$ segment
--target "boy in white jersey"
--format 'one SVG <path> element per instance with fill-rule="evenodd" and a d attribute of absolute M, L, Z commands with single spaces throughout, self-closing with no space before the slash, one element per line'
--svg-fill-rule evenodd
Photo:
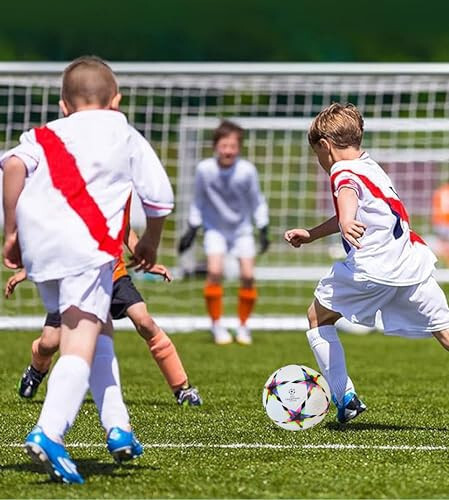
<path fill-rule="evenodd" d="M 53 479 L 67 482 L 82 483 L 83 479 L 64 447 L 64 435 L 73 424 L 86 392 L 90 388 L 107 434 L 108 449 L 119 460 L 141 455 L 142 448 L 131 431 L 128 414 L 121 395 L 117 361 L 113 349 L 109 313 L 111 299 L 113 261 L 120 255 L 124 228 L 123 220 L 125 206 L 134 185 L 147 217 L 147 229 L 135 248 L 134 257 L 139 269 L 148 270 L 155 264 L 164 219 L 173 209 L 173 194 L 167 175 L 151 147 L 117 110 L 121 98 L 113 72 L 103 61 L 94 57 L 82 57 L 71 63 L 64 72 L 60 105 L 65 117 L 22 134 L 19 145 L 6 153 L 0 159 L 4 174 L 5 239 L 3 257 L 6 266 L 15 270 L 23 265 L 30 279 L 36 283 L 48 313 L 60 312 L 62 317 L 60 347 L 61 355 L 49 377 L 47 393 L 38 424 L 26 438 L 25 447 L 34 460 L 43 464 Z"/>
<path fill-rule="evenodd" d="M 337 215 L 311 229 L 293 229 L 286 231 L 285 238 L 292 246 L 297 247 L 340 231 L 347 256 L 344 261 L 335 263 L 329 274 L 320 280 L 315 292 L 315 299 L 308 311 L 309 329 L 307 337 L 321 371 L 329 383 L 337 410 L 337 419 L 341 424 L 349 421 L 367 408 L 357 396 L 352 382 L 347 373 L 344 352 L 335 327 L 335 322 L 342 316 L 354 323 L 374 327 L 376 314 L 379 310 L 386 334 L 416 338 L 433 336 L 449 351 L 449 309 L 443 292 L 432 276 L 436 259 L 422 239 L 410 230 L 408 215 L 388 176 L 360 147 L 363 133 L 363 118 L 353 105 L 342 106 L 336 103 L 323 110 L 314 120 L 310 128 L 308 138 L 321 166 L 330 176 L 332 194 Z"/>
<path fill-rule="evenodd" d="M 223 288 L 222 283 L 225 253 L 229 252 L 239 259 L 241 284 L 238 299 L 238 313 L 240 324 L 237 330 L 236 340 L 242 344 L 250 344 L 252 340 L 250 331 L 246 324 L 255 304 L 257 293 L 254 283 L 254 260 L 256 252 L 253 231 L 253 218 L 260 233 L 260 253 L 265 252 L 269 246 L 268 233 L 268 208 L 264 197 L 260 191 L 257 170 L 253 164 L 239 157 L 243 138 L 243 129 L 231 121 L 223 121 L 214 132 L 213 141 L 216 157 L 205 159 L 199 163 L 196 170 L 194 196 L 191 204 L 188 222 L 189 228 L 180 240 L 179 251 L 183 252 L 191 246 L 201 225 L 204 229 L 204 246 L 207 259 L 207 278 L 204 291 L 207 310 L 212 322 L 212 333 L 217 344 L 227 344 L 232 342 L 232 336 L 221 324 Z"/>

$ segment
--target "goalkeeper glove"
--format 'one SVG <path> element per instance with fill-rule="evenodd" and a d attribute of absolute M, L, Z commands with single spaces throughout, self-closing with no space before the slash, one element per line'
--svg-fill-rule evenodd
<path fill-rule="evenodd" d="M 262 254 L 266 252 L 269 247 L 270 243 L 271 243 L 268 237 L 268 225 L 261 228 L 260 227 L 259 234 L 259 243 L 260 247 L 259 248 L 259 254 Z"/>
<path fill-rule="evenodd" d="M 197 233 L 199 227 L 194 227 L 189 225 L 189 227 L 181 238 L 178 247 L 178 252 L 181 254 L 185 252 L 186 250 L 190 248 L 193 243 Z"/>

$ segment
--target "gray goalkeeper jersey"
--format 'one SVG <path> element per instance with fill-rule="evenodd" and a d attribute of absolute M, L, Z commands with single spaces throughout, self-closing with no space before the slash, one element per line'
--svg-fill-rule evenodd
<path fill-rule="evenodd" d="M 189 224 L 193 226 L 203 226 L 205 230 L 214 229 L 232 235 L 250 234 L 253 230 L 253 221 L 258 228 L 268 225 L 268 208 L 264 197 L 260 190 L 257 169 L 252 163 L 240 158 L 229 168 L 221 168 L 215 158 L 208 158 L 199 163 L 196 170 L 194 196 L 190 209 L 189 218 Z"/>

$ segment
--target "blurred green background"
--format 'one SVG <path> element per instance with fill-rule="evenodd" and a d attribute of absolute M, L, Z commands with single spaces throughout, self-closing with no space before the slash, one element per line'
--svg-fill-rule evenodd
<path fill-rule="evenodd" d="M 0 37 L 0 60 L 69 60 L 82 54 L 95 53 L 109 60 L 122 61 L 352 61 L 403 61 L 441 62 L 449 61 L 449 2 L 442 0 L 425 2 L 398 0 L 357 1 L 265 0 L 167 0 L 163 2 L 147 0 L 80 0 L 73 2 L 50 0 L 34 1 L 2 1 Z"/>

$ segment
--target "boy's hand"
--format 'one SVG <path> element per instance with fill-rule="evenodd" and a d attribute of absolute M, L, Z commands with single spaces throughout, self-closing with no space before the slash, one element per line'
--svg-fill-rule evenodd
<path fill-rule="evenodd" d="M 173 278 L 172 274 L 170 272 L 164 265 L 158 264 L 154 264 L 147 272 L 154 274 L 159 275 L 163 277 L 165 282 L 166 281 L 171 282 Z"/>
<path fill-rule="evenodd" d="M 16 232 L 8 236 L 5 236 L 5 239 L 3 249 L 3 262 L 6 267 L 12 269 L 18 269 L 23 267 L 21 257 L 21 252 Z"/>
<path fill-rule="evenodd" d="M 299 248 L 302 244 L 311 243 L 311 236 L 309 230 L 303 229 L 298 228 L 294 229 L 287 230 L 284 234 L 284 239 L 294 247 Z"/>
<path fill-rule="evenodd" d="M 345 240 L 353 246 L 358 249 L 362 248 L 362 245 L 358 241 L 359 238 L 363 236 L 364 233 L 367 226 L 361 222 L 356 220 L 348 220 L 350 221 L 340 222 L 341 233 Z"/>
<path fill-rule="evenodd" d="M 27 278 L 27 274 L 25 269 L 22 269 L 22 270 L 15 274 L 10 277 L 6 283 L 4 293 L 6 298 L 8 298 L 12 295 L 14 291 L 16 286 Z"/>
<path fill-rule="evenodd" d="M 147 272 L 151 272 L 150 269 L 156 264 L 157 256 L 157 250 L 154 246 L 149 233 L 145 232 L 138 242 L 135 248 L 134 253 L 131 259 L 130 266 L 135 268 L 135 272 L 142 271 Z"/>

